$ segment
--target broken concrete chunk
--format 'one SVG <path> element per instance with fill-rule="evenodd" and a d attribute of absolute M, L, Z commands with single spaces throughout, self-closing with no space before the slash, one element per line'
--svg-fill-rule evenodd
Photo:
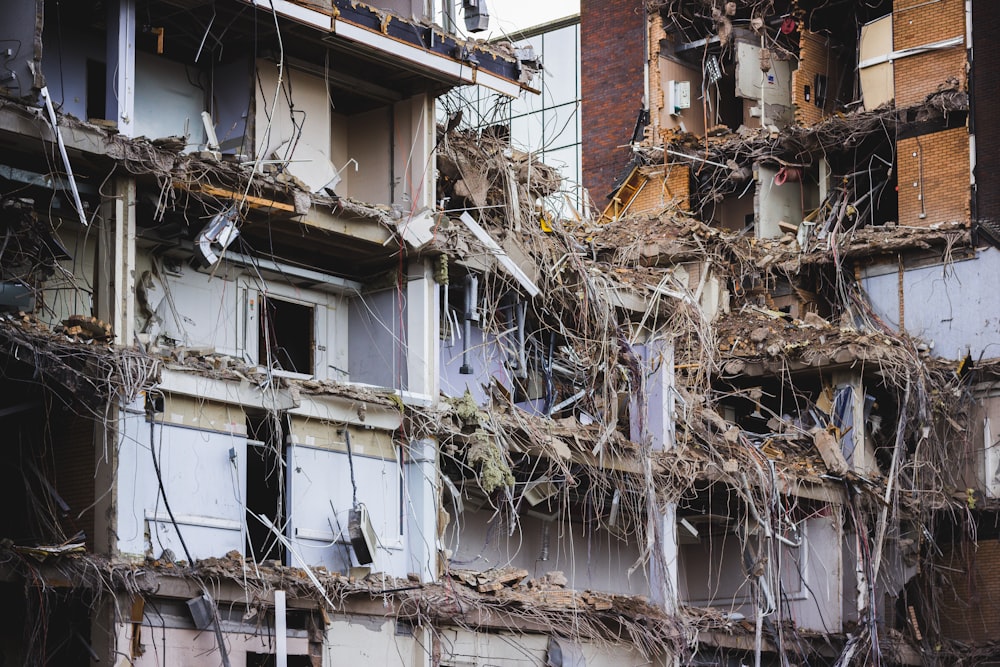
<path fill-rule="evenodd" d="M 825 464 L 831 473 L 838 475 L 844 475 L 851 469 L 842 453 L 838 442 L 834 435 L 824 429 L 818 428 L 814 428 L 810 433 L 812 434 L 814 443 L 822 458 Z"/>

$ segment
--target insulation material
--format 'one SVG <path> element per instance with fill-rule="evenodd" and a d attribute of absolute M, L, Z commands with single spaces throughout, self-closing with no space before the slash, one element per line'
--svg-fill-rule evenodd
<path fill-rule="evenodd" d="M 866 109 L 874 109 L 892 101 L 894 97 L 894 66 L 892 60 L 861 67 L 859 73 L 862 98 Z M 881 18 L 863 25 L 860 32 L 859 59 L 861 63 L 872 60 L 879 60 L 893 52 L 893 17 L 891 13 Z"/>

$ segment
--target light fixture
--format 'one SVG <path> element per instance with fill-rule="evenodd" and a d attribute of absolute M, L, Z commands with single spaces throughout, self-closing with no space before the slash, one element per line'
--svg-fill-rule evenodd
<path fill-rule="evenodd" d="M 466 30 L 471 33 L 476 33 L 486 31 L 489 25 L 489 17 L 486 5 L 485 0 L 463 0 L 463 6 Z"/>

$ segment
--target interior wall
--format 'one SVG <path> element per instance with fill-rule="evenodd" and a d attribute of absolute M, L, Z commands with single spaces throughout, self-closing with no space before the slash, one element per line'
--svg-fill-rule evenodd
<path fill-rule="evenodd" d="M 788 612 L 799 627 L 820 632 L 838 632 L 842 624 L 842 565 L 840 547 L 842 537 L 837 510 L 830 510 L 827 515 L 805 521 L 802 546 L 797 549 L 781 545 L 781 574 L 771 562 L 771 582 L 780 579 Z M 739 613 L 752 618 L 756 587 L 745 571 L 743 542 L 736 534 L 728 533 L 711 537 L 700 537 L 698 543 L 681 542 L 679 563 L 682 600 L 696 606 L 711 606 L 730 613 Z M 772 584 L 772 594 L 777 596 L 778 592 Z"/>
<path fill-rule="evenodd" d="M 756 229 L 756 238 L 780 238 L 785 232 L 779 227 L 779 222 L 784 222 L 798 226 L 803 220 L 803 183 L 787 181 L 784 185 L 777 185 L 775 181 L 778 171 L 775 167 L 759 165 L 759 178 L 756 204 L 759 212 Z"/>
<path fill-rule="evenodd" d="M 394 203 L 393 146 L 398 143 L 397 130 L 394 126 L 391 106 L 349 116 L 346 120 L 348 153 L 344 163 L 351 158 L 357 161 L 357 169 L 353 165 L 343 170 L 342 177 L 349 179 L 346 184 L 346 195 L 364 202 L 389 204 Z M 344 165 L 337 163 L 338 170 Z"/>
<path fill-rule="evenodd" d="M 134 135 L 152 139 L 164 137 L 189 135 L 188 148 L 196 148 L 205 142 L 205 134 L 200 113 L 207 109 L 206 92 L 202 87 L 206 81 L 196 68 L 169 60 L 163 56 L 137 51 L 135 57 Z"/>
<path fill-rule="evenodd" d="M 145 331 L 154 336 L 160 333 L 184 346 L 212 349 L 224 354 L 237 355 L 241 346 L 238 335 L 240 326 L 238 315 L 240 306 L 237 282 L 241 272 L 231 265 L 221 264 L 214 276 L 196 271 L 184 262 L 176 262 L 170 272 L 163 272 L 158 282 L 161 287 L 149 290 L 147 299 L 155 303 L 155 310 L 159 323 L 148 324 L 148 317 L 140 306 L 137 310 L 138 316 L 137 331 Z M 141 282 L 146 270 L 152 275 L 152 264 L 148 255 L 139 252 L 137 256 L 137 283 Z M 140 289 L 140 304 L 144 291 Z"/>
<path fill-rule="evenodd" d="M 406 303 L 401 304 L 396 287 L 368 293 L 350 299 L 348 321 L 348 356 L 350 380 L 371 385 L 406 389 L 407 385 L 407 369 L 401 322 L 406 320 Z"/>
<path fill-rule="evenodd" d="M 359 564 L 346 538 L 350 511 L 354 504 L 352 473 L 357 485 L 357 502 L 367 508 L 373 529 L 379 538 L 372 570 L 405 578 L 408 562 L 402 537 L 401 515 L 406 512 L 401 491 L 401 468 L 394 449 L 389 450 L 389 458 L 353 450 L 355 443 L 352 433 L 353 474 L 345 444 L 342 451 L 325 447 L 296 444 L 288 449 L 289 536 L 298 555 L 290 557 L 290 564 L 297 567 L 322 565 L 331 571 L 347 572 L 350 567 Z"/>
<path fill-rule="evenodd" d="M 439 630 L 442 664 L 483 667 L 523 667 L 553 664 L 548 661 L 549 635 L 520 633 L 516 634 L 479 632 L 455 628 L 443 628 Z M 605 642 L 600 645 L 580 640 L 577 644 L 581 651 L 584 663 L 588 667 L 621 667 L 625 665 L 663 665 L 672 662 L 664 656 L 655 657 L 651 662 L 639 652 L 630 641 Z M 569 665 L 568 661 L 561 664 Z"/>
<path fill-rule="evenodd" d="M 392 202 L 401 204 L 407 213 L 434 205 L 436 192 L 434 147 L 436 143 L 435 104 L 434 98 L 421 93 L 396 104 L 393 109 L 395 134 L 393 140 L 396 147 L 393 157 L 394 190 Z"/>
<path fill-rule="evenodd" d="M 335 618 L 327 627 L 324 645 L 324 665 L 398 665 L 402 667 L 421 667 L 427 663 L 425 653 L 430 647 L 422 647 L 418 637 L 414 637 L 414 629 L 408 626 L 400 627 L 395 620 L 357 615 L 346 618 Z"/>
<path fill-rule="evenodd" d="M 0 8 L 0 42 L 6 48 L 13 47 L 14 51 L 11 57 L 5 58 L 2 67 L 16 76 L 17 85 L 7 90 L 21 97 L 31 97 L 45 82 L 42 76 L 42 67 L 43 45 L 42 40 L 36 39 L 43 27 L 44 4 L 43 0 L 24 0 L 17 2 L 4 2 Z"/>
<path fill-rule="evenodd" d="M 43 36 L 44 69 L 50 93 L 53 97 L 54 104 L 64 112 L 84 121 L 88 119 L 87 108 L 88 104 L 87 91 L 87 59 L 103 63 L 106 59 L 106 37 L 102 34 L 73 29 L 66 26 L 58 32 L 59 25 L 51 27 L 47 26 Z M 93 101 L 103 117 L 106 100 L 102 98 Z"/>
<path fill-rule="evenodd" d="M 275 94 L 278 84 L 278 65 L 270 60 L 258 59 L 257 64 L 258 85 L 254 86 L 256 98 L 254 124 L 256 155 L 272 160 L 271 154 L 287 142 L 295 142 L 295 151 L 291 153 L 282 148 L 281 159 L 293 160 L 300 149 L 305 154 L 319 153 L 329 162 L 331 142 L 331 111 L 326 85 L 323 79 L 293 68 L 285 67 L 283 73 L 283 91 L 279 91 L 275 102 Z M 290 88 L 294 95 L 295 112 L 293 116 L 286 97 Z"/>
<path fill-rule="evenodd" d="M 57 234 L 59 241 L 69 250 L 73 258 L 59 263 L 71 278 L 75 288 L 71 288 L 66 279 L 59 272 L 43 285 L 42 292 L 45 309 L 36 308 L 36 315 L 50 326 L 55 326 L 71 315 L 77 314 L 94 315 L 94 291 L 97 244 L 97 235 L 88 230 L 71 230 L 68 226 Z"/>
<path fill-rule="evenodd" d="M 463 340 L 462 314 L 459 314 L 459 329 L 454 338 L 449 337 L 440 342 L 441 376 L 441 390 L 446 396 L 461 397 L 468 390 L 478 405 L 485 405 L 489 398 L 488 388 L 495 378 L 504 386 L 510 387 L 509 373 L 503 361 L 506 354 L 492 336 L 485 340 L 483 330 L 476 326 L 471 327 L 471 336 L 467 341 Z M 472 374 L 462 374 L 463 347 L 468 347 L 468 360 L 472 370 Z"/>
<path fill-rule="evenodd" d="M 251 110 L 250 104 L 253 99 L 252 61 L 245 58 L 225 63 L 214 63 L 212 73 L 211 106 L 216 134 L 223 152 L 229 154 L 240 152 L 249 153 L 252 147 L 245 142 Z"/>
<path fill-rule="evenodd" d="M 758 106 L 763 95 L 765 113 L 768 123 L 782 128 L 790 124 L 793 118 L 791 89 L 792 83 L 790 60 L 779 60 L 772 55 L 770 62 L 770 70 L 766 73 L 762 71 L 760 58 L 761 50 L 760 46 L 742 41 L 736 41 L 736 94 Z M 761 119 L 757 118 L 758 127 Z"/>
<path fill-rule="evenodd" d="M 703 78 L 701 71 L 671 59 L 661 57 L 659 60 L 660 82 L 663 98 L 660 108 L 659 121 L 660 128 L 664 130 L 677 129 L 692 133 L 698 136 L 703 136 L 706 130 L 705 123 L 705 107 L 702 94 Z M 670 93 L 667 86 L 670 81 L 683 82 L 690 82 L 690 96 L 691 104 L 690 108 L 680 110 L 677 114 L 672 114 L 673 109 L 669 108 Z"/>
<path fill-rule="evenodd" d="M 632 595 L 650 595 L 650 588 L 644 569 L 640 568 L 629 577 L 628 570 L 640 557 L 640 546 L 611 534 L 605 529 L 590 529 L 579 523 L 556 520 L 549 522 L 530 516 L 522 516 L 512 535 L 508 537 L 508 525 L 495 525 L 497 520 L 490 507 L 477 511 L 467 510 L 456 520 L 458 535 L 448 532 L 454 554 L 451 561 L 452 567 L 480 570 L 507 566 L 526 569 L 532 578 L 540 577 L 549 572 L 560 571 L 567 577 L 569 588 L 580 590 L 586 589 Z M 541 560 L 543 548 L 543 525 L 549 523 L 549 539 L 548 560 Z"/>
<path fill-rule="evenodd" d="M 969 352 L 974 359 L 994 356 L 993 352 L 1000 343 L 1000 290 L 981 288 L 992 283 L 1000 270 L 1000 251 L 990 246 L 978 251 L 974 260 L 955 261 L 905 269 L 903 280 L 903 307 L 906 332 L 933 344 L 932 355 L 948 359 L 961 359 Z M 900 326 L 900 309 L 898 263 L 894 260 L 889 263 L 872 265 L 864 268 L 862 282 L 877 315 L 891 327 L 898 330 Z"/>
<path fill-rule="evenodd" d="M 215 632 L 193 629 L 163 627 L 156 614 L 147 612 L 142 629 L 142 642 L 147 647 L 145 652 L 125 662 L 135 667 L 160 667 L 165 664 L 182 665 L 186 667 L 217 667 L 221 661 Z M 224 637 L 231 667 L 247 667 L 249 654 L 275 654 L 273 631 L 264 627 L 257 636 L 238 632 L 225 632 Z M 309 652 L 309 643 L 307 637 L 287 637 L 287 649 L 289 656 L 306 656 Z M 117 628 L 118 648 L 127 650 L 131 642 L 132 625 L 119 624 Z"/>

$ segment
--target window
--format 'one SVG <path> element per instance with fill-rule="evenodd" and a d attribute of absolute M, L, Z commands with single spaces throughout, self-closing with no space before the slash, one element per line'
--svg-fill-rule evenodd
<path fill-rule="evenodd" d="M 258 355 L 259 363 L 277 369 L 310 375 L 314 374 L 315 365 L 313 360 L 315 312 L 312 306 L 261 295 L 261 313 L 258 346 Z"/>

